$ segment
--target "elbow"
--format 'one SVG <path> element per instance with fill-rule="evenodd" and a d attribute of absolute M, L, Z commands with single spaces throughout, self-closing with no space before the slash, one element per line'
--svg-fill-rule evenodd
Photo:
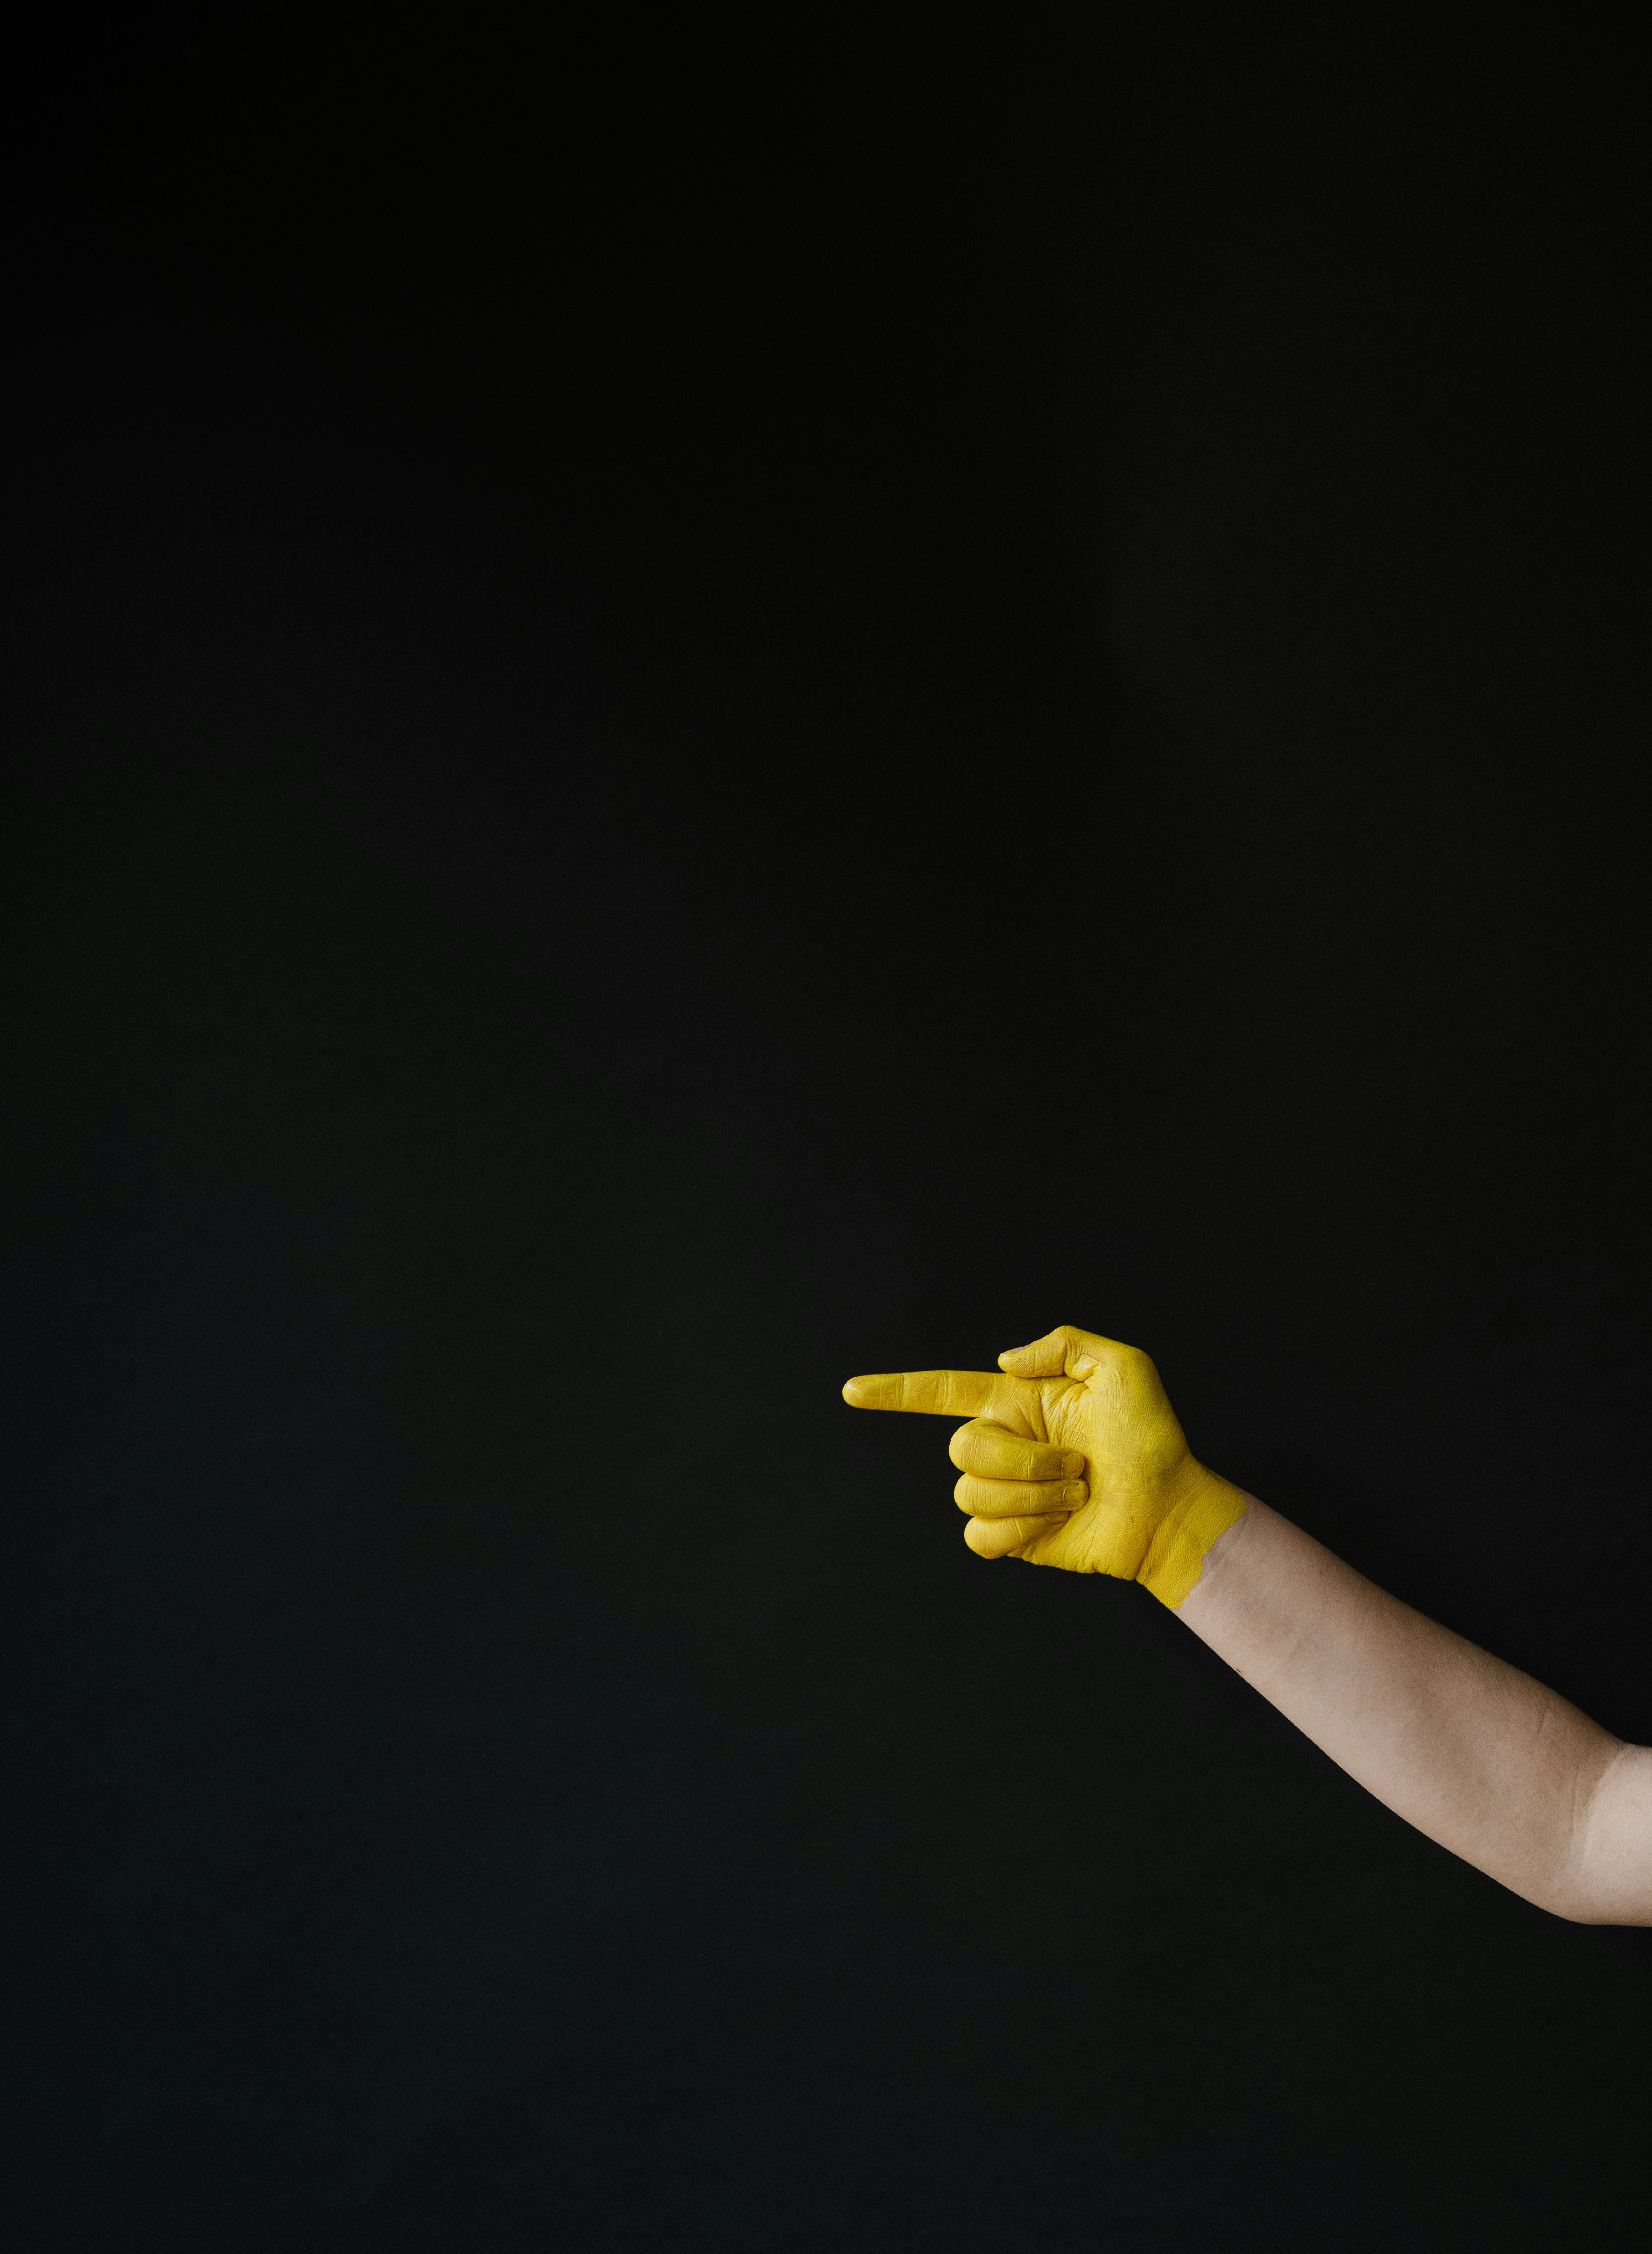
<path fill-rule="evenodd" d="M 1585 1926 L 1592 1926 L 1639 1922 L 1614 1915 L 1611 1912 L 1590 1904 L 1579 1902 L 1571 1896 L 1558 1896 L 1536 1900 L 1536 1906 L 1564 1922 Z"/>
<path fill-rule="evenodd" d="M 1586 1873 L 1573 1876 L 1564 1883 L 1537 1890 L 1516 1889 L 1536 1907 L 1564 1922 L 1583 1926 L 1652 1926 L 1652 1893 L 1645 1885 L 1614 1885 L 1608 1877 Z"/>
<path fill-rule="evenodd" d="M 1538 1906 L 1565 1922 L 1585 1926 L 1606 1927 L 1645 1927 L 1652 1924 L 1652 1904 L 1645 1901 L 1606 1902 L 1583 1900 L 1571 1896 L 1540 1902 Z"/>
<path fill-rule="evenodd" d="M 1543 1908 L 1568 1922 L 1598 1926 L 1652 1926 L 1652 1758 L 1648 1750 L 1608 1739 L 1575 1785 L 1564 1860 L 1537 1899 Z"/>
<path fill-rule="evenodd" d="M 1582 1926 L 1602 1927 L 1646 1926 L 1652 1923 L 1652 1912 L 1642 1908 L 1617 1909 L 1600 1907 L 1578 1907 L 1571 1903 L 1546 1902 L 1539 1905 L 1564 1921 Z"/>

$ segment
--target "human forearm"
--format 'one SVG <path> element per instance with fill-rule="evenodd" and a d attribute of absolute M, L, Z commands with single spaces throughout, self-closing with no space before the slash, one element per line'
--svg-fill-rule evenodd
<path fill-rule="evenodd" d="M 1345 1770 L 1407 1822 L 1525 1898 L 1560 1915 L 1586 1921 L 1623 1914 L 1603 1905 L 1589 1833 L 1598 1788 L 1624 1749 L 1620 1742 L 1553 1692 L 1385 1593 L 1280 1516 L 1250 1497 L 1246 1512 L 1208 1555 L 1201 1577 L 1177 1615 Z"/>

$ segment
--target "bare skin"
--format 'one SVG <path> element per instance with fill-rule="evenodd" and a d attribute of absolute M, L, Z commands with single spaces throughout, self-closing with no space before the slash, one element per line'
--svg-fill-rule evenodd
<path fill-rule="evenodd" d="M 1652 1749 L 1624 1744 L 1551 1690 L 1387 1594 L 1265 1504 L 1250 1497 L 1248 1511 L 1218 1539 L 1177 1616 L 1355 1780 L 1417 1829 L 1531 1902 L 1575 1922 L 1652 1924 Z"/>
<path fill-rule="evenodd" d="M 1552 1691 L 1387 1594 L 1278 1514 L 1198 1462 L 1188 1447 L 1150 1358 L 1135 1348 L 1068 1326 L 1000 1356 L 998 1373 L 934 1370 L 851 1379 L 844 1392 L 853 1406 L 967 1418 L 949 1445 L 969 1546 L 978 1554 L 1144 1580 L 1194 1633 L 1356 1781 L 1417 1829 L 1529 1901 L 1580 1923 L 1652 1924 L 1652 1748 L 1623 1743 Z M 1224 1526 L 1178 1585 L 1175 1562 L 1158 1569 L 1165 1529 Z"/>

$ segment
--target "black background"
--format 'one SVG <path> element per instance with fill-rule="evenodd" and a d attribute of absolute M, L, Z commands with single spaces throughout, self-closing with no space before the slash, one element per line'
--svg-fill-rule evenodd
<path fill-rule="evenodd" d="M 10 81 L 5 808 L 7 2190 L 28 2247 L 1177 2249 L 1638 2246 L 1647 2180 L 1647 1936 L 1554 1921 L 1412 1834 L 1327 1763 L 1138 1589 L 979 1564 L 962 1547 L 941 1423 L 855 1417 L 837 1391 L 852 1371 L 991 1360 L 1063 1320 L 1148 1347 L 1198 1452 L 1423 1608 L 1645 1739 L 1643 794 L 1649 621 L 1643 142 L 1631 43 L 1462 45 L 1279 14 L 1219 32 L 1157 10 L 1090 31 L 632 17 L 452 12 L 444 23 L 286 14 L 68 25 Z"/>

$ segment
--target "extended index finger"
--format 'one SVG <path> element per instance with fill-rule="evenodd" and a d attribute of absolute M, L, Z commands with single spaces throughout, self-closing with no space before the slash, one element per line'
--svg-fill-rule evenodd
<path fill-rule="evenodd" d="M 996 1398 L 1004 1398 L 1009 1390 L 1002 1374 L 942 1369 L 865 1376 L 851 1378 L 842 1389 L 844 1399 L 855 1407 L 970 1418 L 984 1413 Z"/>

